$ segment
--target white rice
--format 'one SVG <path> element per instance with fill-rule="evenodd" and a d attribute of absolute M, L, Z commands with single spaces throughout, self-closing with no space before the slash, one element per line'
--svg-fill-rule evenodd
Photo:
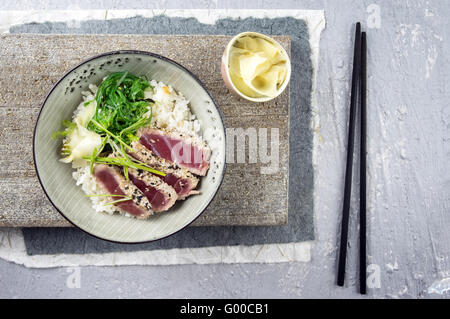
<path fill-rule="evenodd" d="M 200 125 L 197 119 L 191 113 L 189 106 L 189 101 L 185 98 L 181 92 L 176 92 L 170 85 L 168 86 L 163 83 L 152 80 L 150 83 L 153 89 L 149 88 L 145 91 L 145 98 L 151 98 L 155 103 L 152 108 L 153 112 L 151 124 L 154 127 L 173 129 L 193 135 L 199 135 L 200 131 Z"/>
<path fill-rule="evenodd" d="M 151 126 L 187 133 L 194 136 L 200 136 L 200 125 L 195 116 L 191 113 L 188 100 L 179 91 L 178 93 L 169 85 L 153 80 L 149 83 L 153 86 L 145 90 L 145 98 L 149 98 L 155 101 L 152 108 L 152 115 Z M 81 185 L 82 190 L 88 195 L 97 195 L 104 194 L 104 191 L 98 186 L 90 172 L 90 167 L 88 161 L 83 161 L 83 163 L 72 163 L 75 170 L 72 175 L 75 180 L 77 185 Z M 103 212 L 112 214 L 119 211 L 114 205 L 106 205 L 112 200 L 106 197 L 90 197 L 92 203 L 92 207 L 98 212 Z M 95 100 L 95 95 L 97 92 L 98 87 L 90 83 L 88 91 L 82 91 L 83 101 L 74 113 L 74 117 L 78 114 L 83 107 L 85 102 Z M 127 213 L 119 212 L 130 217 Z"/>

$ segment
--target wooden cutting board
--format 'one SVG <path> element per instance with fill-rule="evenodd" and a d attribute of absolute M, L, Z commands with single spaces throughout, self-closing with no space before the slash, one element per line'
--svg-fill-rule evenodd
<path fill-rule="evenodd" d="M 279 130 L 279 168 L 275 174 L 261 174 L 261 167 L 266 167 L 258 154 L 257 163 L 250 163 L 247 155 L 244 163 L 230 162 L 229 157 L 223 183 L 214 200 L 207 209 L 192 225 L 198 226 L 215 225 L 287 225 L 288 215 L 289 130 L 289 89 L 270 103 L 251 103 L 232 95 L 223 84 L 220 73 L 220 62 L 223 51 L 230 38 L 229 36 L 213 35 L 178 36 L 170 35 L 45 35 L 24 34 L 20 35 L 1 35 L 0 40 L 0 226 L 25 227 L 71 226 L 53 207 L 47 199 L 37 179 L 33 163 L 32 144 L 33 131 L 38 112 L 47 93 L 62 75 L 87 58 L 101 53 L 122 49 L 134 49 L 154 52 L 174 60 L 192 71 L 206 86 L 223 112 L 227 131 L 236 128 L 256 128 L 267 128 L 270 134 L 272 127 Z M 290 53 L 290 38 L 286 36 L 274 36 L 279 41 Z M 248 154 L 248 143 L 246 143 L 246 153 Z"/>

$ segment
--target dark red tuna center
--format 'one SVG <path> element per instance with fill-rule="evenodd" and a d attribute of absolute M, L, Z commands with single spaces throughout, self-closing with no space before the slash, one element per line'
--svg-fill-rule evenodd
<path fill-rule="evenodd" d="M 164 178 L 164 183 L 165 181 L 168 185 L 172 186 L 178 195 L 184 195 L 188 193 L 191 189 L 189 187 L 190 183 L 191 182 L 187 179 L 180 178 L 172 174 L 167 174 Z"/>
<path fill-rule="evenodd" d="M 129 174 L 130 179 L 137 188 L 140 189 L 147 198 L 151 205 L 153 210 L 156 211 L 164 210 L 169 201 L 165 194 L 156 188 L 149 185 L 135 176 L 131 174 Z"/>
<path fill-rule="evenodd" d="M 180 139 L 175 139 L 167 136 L 149 133 L 146 133 L 141 135 L 140 141 L 144 146 L 150 150 L 156 155 L 174 163 L 181 164 L 187 167 L 202 169 L 204 161 L 202 149 L 199 148 Z"/>

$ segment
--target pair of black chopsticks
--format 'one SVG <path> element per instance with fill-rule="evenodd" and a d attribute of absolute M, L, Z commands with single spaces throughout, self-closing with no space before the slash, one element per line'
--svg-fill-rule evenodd
<path fill-rule="evenodd" d="M 354 49 L 353 67 L 351 93 L 350 113 L 348 139 L 346 168 L 343 209 L 339 256 L 337 285 L 344 286 L 348 232 L 350 205 L 352 174 L 352 170 L 354 146 L 355 125 L 357 106 L 359 101 L 361 120 L 360 169 L 360 253 L 359 257 L 360 291 L 361 294 L 366 294 L 366 150 L 366 74 L 367 54 L 366 33 L 361 31 L 361 25 L 358 21 L 356 27 Z"/>

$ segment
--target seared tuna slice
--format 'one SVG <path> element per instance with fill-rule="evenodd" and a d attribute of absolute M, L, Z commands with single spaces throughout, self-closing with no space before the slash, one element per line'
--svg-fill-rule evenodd
<path fill-rule="evenodd" d="M 132 215 L 139 219 L 144 219 L 153 213 L 150 203 L 141 191 L 131 183 L 126 181 L 125 177 L 121 174 L 119 169 L 113 166 L 102 164 L 95 164 L 93 174 L 95 179 L 100 186 L 107 194 L 116 195 L 124 195 L 133 199 L 113 204 L 119 209 Z M 115 201 L 123 199 L 121 196 L 110 196 L 111 201 Z"/>
<path fill-rule="evenodd" d="M 151 205 L 154 212 L 160 212 L 168 210 L 176 201 L 178 197 L 176 191 L 170 186 L 166 183 L 160 178 L 153 174 L 146 171 L 129 168 L 128 173 L 130 179 L 133 183 L 147 198 Z"/>
<path fill-rule="evenodd" d="M 157 129 L 147 128 L 141 128 L 138 132 L 139 141 L 155 155 L 165 159 L 170 162 L 176 164 L 180 167 L 188 170 L 197 175 L 204 176 L 209 168 L 209 160 L 211 152 L 209 148 L 200 140 L 187 134 L 171 131 L 172 132 Z"/>
<path fill-rule="evenodd" d="M 189 172 L 184 172 L 187 173 L 185 177 L 180 177 L 175 174 L 177 173 L 169 173 L 164 177 L 164 181 L 169 185 L 174 188 L 177 193 L 179 200 L 182 200 L 191 195 L 199 194 L 200 192 L 194 189 L 198 183 L 198 179 Z"/>
<path fill-rule="evenodd" d="M 177 194 L 179 200 L 194 194 L 198 194 L 200 191 L 194 190 L 200 180 L 187 170 L 179 167 L 175 164 L 173 164 L 162 158 L 156 156 L 139 142 L 133 142 L 131 145 L 134 151 L 136 152 L 129 154 L 138 160 L 145 163 L 149 166 L 155 169 L 166 173 L 166 176 L 155 175 L 163 180 L 164 182 L 173 187 Z"/>

